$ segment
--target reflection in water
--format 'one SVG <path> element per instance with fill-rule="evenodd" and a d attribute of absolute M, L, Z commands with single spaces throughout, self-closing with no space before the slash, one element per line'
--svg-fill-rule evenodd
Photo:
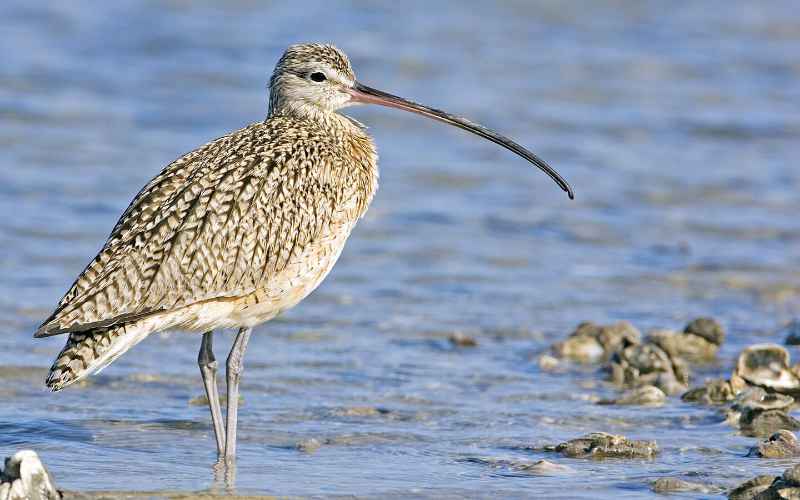
<path fill-rule="evenodd" d="M 212 494 L 220 494 L 222 493 L 231 494 L 235 493 L 236 477 L 236 461 L 219 457 L 212 467 L 213 473 L 213 482 L 209 490 Z"/>
<path fill-rule="evenodd" d="M 351 55 L 360 78 L 399 94 L 474 118 L 542 154 L 577 189 L 574 203 L 509 152 L 417 118 L 377 108 L 354 109 L 352 114 L 369 125 L 382 154 L 382 188 L 328 280 L 299 307 L 255 331 L 248 350 L 240 422 L 236 491 L 279 495 L 464 496 L 479 490 L 487 496 L 564 495 L 564 476 L 523 474 L 509 465 L 545 459 L 533 449 L 599 430 L 659 442 L 662 452 L 651 462 L 547 458 L 593 479 L 570 488 L 575 497 L 640 497 L 652 478 L 695 473 L 725 488 L 760 473 L 779 474 L 787 463 L 743 457 L 755 440 L 735 434 L 716 409 L 686 404 L 673 397 L 660 409 L 595 405 L 592 401 L 618 396 L 595 369 L 547 373 L 538 369 L 536 355 L 583 320 L 629 320 L 643 330 L 681 327 L 689 318 L 708 314 L 721 320 L 730 332 L 716 362 L 693 370 L 691 384 L 730 373 L 735 355 L 749 343 L 782 341 L 776 329 L 799 311 L 800 211 L 798 51 L 800 44 L 800 13 L 791 3 L 705 2 L 670 11 L 642 2 L 574 4 L 544 0 L 503 4 L 443 2 L 414 6 L 309 3 L 303 6 L 241 2 L 210 4 L 116 2 L 112 5 L 8 2 L 0 22 L 7 43 L 0 75 L 0 328 L 0 453 L 32 446 L 51 469 L 60 487 L 71 490 L 226 490 L 225 472 L 214 468 L 213 436 L 206 407 L 189 403 L 204 392 L 195 368 L 199 336 L 174 333 L 151 337 L 83 386 L 52 395 L 43 390 L 43 377 L 63 338 L 32 341 L 31 334 L 98 247 L 130 199 L 163 165 L 202 142 L 264 117 L 266 78 L 286 44 L 307 39 L 334 41 Z M 477 341 L 473 348 L 454 348 L 448 340 L 457 331 Z"/>

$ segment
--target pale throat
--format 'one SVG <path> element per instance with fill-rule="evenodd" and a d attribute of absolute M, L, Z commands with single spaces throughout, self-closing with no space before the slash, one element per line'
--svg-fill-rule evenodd
<path fill-rule="evenodd" d="M 270 106 L 267 117 L 282 115 L 285 116 L 290 116 L 314 122 L 326 128 L 340 129 L 356 135 L 365 136 L 365 126 L 356 120 L 341 113 L 340 110 L 332 110 L 307 101 L 295 99 L 287 99 L 282 96 L 277 96 L 270 99 Z"/>

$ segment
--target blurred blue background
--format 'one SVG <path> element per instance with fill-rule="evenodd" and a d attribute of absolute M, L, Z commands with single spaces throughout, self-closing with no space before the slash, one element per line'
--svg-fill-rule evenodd
<path fill-rule="evenodd" d="M 731 332 L 718 363 L 693 377 L 728 374 L 735 354 L 749 343 L 781 340 L 777 329 L 800 311 L 800 84 L 800 9 L 792 2 L 562 2 L 558 1 L 460 2 L 29 2 L 6 0 L 0 18 L 3 47 L 0 87 L 0 455 L 25 446 L 38 450 L 64 489 L 201 490 L 210 486 L 214 450 L 206 407 L 189 402 L 203 392 L 195 360 L 200 337 L 177 333 L 151 337 L 86 385 L 53 395 L 45 392 L 42 378 L 65 339 L 32 340 L 31 334 L 96 251 L 137 190 L 172 159 L 214 138 L 265 117 L 268 76 L 286 45 L 302 41 L 332 42 L 349 54 L 361 82 L 462 115 L 506 133 L 544 157 L 574 185 L 574 203 L 538 171 L 499 147 L 418 117 L 380 108 L 353 108 L 352 115 L 369 125 L 381 152 L 381 190 L 329 278 L 312 296 L 280 319 L 258 328 L 247 354 L 240 425 L 239 488 L 243 491 L 283 494 L 460 495 L 477 491 L 487 495 L 563 494 L 563 478 L 533 477 L 486 465 L 485 460 L 544 458 L 519 447 L 574 437 L 594 429 L 659 440 L 664 450 L 657 462 L 566 462 L 590 480 L 570 491 L 577 496 L 637 497 L 647 491 L 647 481 L 662 475 L 700 471 L 719 484 L 734 484 L 759 472 L 780 473 L 786 464 L 741 458 L 751 440 L 736 435 L 714 411 L 672 400 L 660 410 L 596 407 L 591 399 L 613 393 L 598 373 L 543 373 L 534 356 L 583 320 L 630 320 L 642 329 L 679 326 L 698 314 L 716 316 Z M 477 338 L 477 349 L 456 350 L 445 339 L 456 330 Z M 296 445 L 313 438 L 324 444 L 315 454 L 298 451 Z M 218 358 L 226 353 L 228 339 L 217 346 Z"/>

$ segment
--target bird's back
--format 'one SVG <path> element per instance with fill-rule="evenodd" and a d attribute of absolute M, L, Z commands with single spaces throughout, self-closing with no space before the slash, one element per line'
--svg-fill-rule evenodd
<path fill-rule="evenodd" d="M 142 189 L 119 220 L 102 250 L 75 281 L 56 309 L 37 331 L 36 336 L 94 330 L 137 320 L 168 311 L 215 300 L 245 300 L 276 286 L 275 279 L 287 280 L 284 271 L 316 251 L 316 245 L 334 244 L 341 246 L 358 218 L 365 212 L 377 186 L 376 154 L 371 140 L 356 124 L 338 114 L 327 123 L 316 123 L 297 117 L 276 115 L 211 142 L 171 163 Z"/>

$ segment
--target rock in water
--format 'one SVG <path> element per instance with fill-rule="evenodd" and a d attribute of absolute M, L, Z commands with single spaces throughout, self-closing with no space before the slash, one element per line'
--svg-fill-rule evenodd
<path fill-rule="evenodd" d="M 684 329 L 684 333 L 698 336 L 717 346 L 721 346 L 724 341 L 725 335 L 724 329 L 722 327 L 714 318 L 700 317 L 690 322 Z"/>
<path fill-rule="evenodd" d="M 315 438 L 311 438 L 300 441 L 296 445 L 296 450 L 307 453 L 313 453 L 317 451 L 324 443 Z"/>
<path fill-rule="evenodd" d="M 559 452 L 568 457 L 573 458 L 653 458 L 659 451 L 656 441 L 642 441 L 630 440 L 623 436 L 615 435 L 603 432 L 595 432 L 579 438 L 555 445 L 544 446 L 544 451 L 552 451 Z"/>
<path fill-rule="evenodd" d="M 680 357 L 697 362 L 706 362 L 715 358 L 720 345 L 713 343 L 701 336 L 691 333 L 670 331 L 670 330 L 661 329 L 653 331 L 646 337 L 645 341 L 658 345 L 673 358 Z"/>
<path fill-rule="evenodd" d="M 782 480 L 788 485 L 795 486 L 795 487 L 800 486 L 800 464 L 785 470 L 782 476 Z"/>
<path fill-rule="evenodd" d="M 6 458 L 4 471 L 0 472 L 0 500 L 57 500 L 62 497 L 56 489 L 52 477 L 40 460 L 37 454 L 31 450 L 21 450 L 12 456 Z"/>
<path fill-rule="evenodd" d="M 471 463 L 475 463 L 487 466 L 493 469 L 506 469 L 515 473 L 521 473 L 542 476 L 553 476 L 571 474 L 577 472 L 570 467 L 545 460 L 540 460 L 536 462 L 532 462 L 525 460 L 482 458 L 469 458 L 464 461 Z"/>
<path fill-rule="evenodd" d="M 691 492 L 695 492 L 704 494 L 708 494 L 718 492 L 720 488 L 700 483 L 687 481 L 679 478 L 666 477 L 653 481 L 651 484 L 651 490 L 656 493 L 664 494 L 668 493 Z"/>
<path fill-rule="evenodd" d="M 654 385 L 669 395 L 681 393 L 688 389 L 688 367 L 681 358 L 671 358 L 665 351 L 654 343 L 632 345 L 616 352 L 611 358 L 608 368 L 612 382 L 622 387 L 633 388 L 645 385 Z"/>
<path fill-rule="evenodd" d="M 751 479 L 741 484 L 730 492 L 728 498 L 731 500 L 752 500 L 761 495 L 761 494 L 765 494 L 775 480 L 775 477 L 767 475 L 762 475 Z"/>
<path fill-rule="evenodd" d="M 707 380 L 704 385 L 700 387 L 694 388 L 688 391 L 681 396 L 682 400 L 689 402 L 695 402 L 709 405 L 726 403 L 734 400 L 736 395 L 736 389 L 732 387 L 730 381 L 722 379 Z"/>
<path fill-rule="evenodd" d="M 565 465 L 555 463 L 545 460 L 541 460 L 520 469 L 523 471 L 538 475 L 545 475 L 549 476 L 556 475 L 574 473 L 575 470 Z"/>
<path fill-rule="evenodd" d="M 779 430 L 767 439 L 761 442 L 756 446 L 751 448 L 747 456 L 753 456 L 767 458 L 787 458 L 800 456 L 800 445 L 795 434 L 787 430 Z"/>
<path fill-rule="evenodd" d="M 621 397 L 613 399 L 606 399 L 598 401 L 598 404 L 605 405 L 633 405 L 656 406 L 663 404 L 666 399 L 666 395 L 660 388 L 650 385 L 645 385 L 625 392 Z"/>
<path fill-rule="evenodd" d="M 780 430 L 800 430 L 800 422 L 787 413 L 794 403 L 792 396 L 773 393 L 766 393 L 761 387 L 750 387 L 738 395 L 735 403 L 727 412 L 727 420 L 733 425 L 739 428 L 743 434 L 748 436 L 763 437 L 769 436 Z"/>
<path fill-rule="evenodd" d="M 747 481 L 736 488 L 729 493 L 729 499 L 736 500 L 745 500 L 800 499 L 800 465 L 796 465 L 785 470 L 782 476 L 775 477 L 771 476 L 759 476 Z"/>
<path fill-rule="evenodd" d="M 462 332 L 457 331 L 452 334 L 448 337 L 450 344 L 454 347 L 475 347 L 479 344 L 475 338 L 465 334 Z"/>

